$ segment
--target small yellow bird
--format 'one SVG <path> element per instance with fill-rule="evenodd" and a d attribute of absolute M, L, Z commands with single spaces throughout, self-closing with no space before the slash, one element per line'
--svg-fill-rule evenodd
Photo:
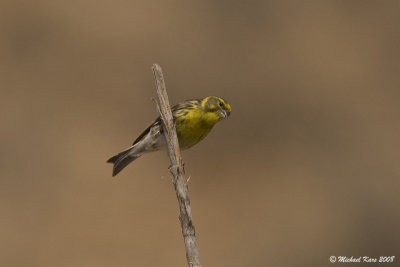
<path fill-rule="evenodd" d="M 231 112 L 231 106 L 222 98 L 214 96 L 209 96 L 201 100 L 188 100 L 178 104 L 171 108 L 175 123 L 180 148 L 184 150 L 189 148 L 196 144 L 204 138 L 218 121 L 228 118 Z M 114 164 L 112 176 L 115 176 L 130 163 L 145 153 L 167 148 L 165 137 L 163 133 L 162 121 L 159 116 L 149 127 L 145 129 L 141 135 L 134 141 L 132 146 L 125 150 L 110 158 L 107 162 Z"/>

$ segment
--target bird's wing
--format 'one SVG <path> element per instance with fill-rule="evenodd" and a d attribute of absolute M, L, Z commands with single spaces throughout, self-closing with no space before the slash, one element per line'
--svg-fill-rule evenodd
<path fill-rule="evenodd" d="M 159 116 L 155 121 L 154 123 L 153 123 L 142 132 L 136 139 L 133 143 L 132 145 L 134 145 L 138 143 L 140 141 L 150 132 L 151 128 L 152 128 L 156 126 L 160 126 L 161 124 L 161 119 Z M 162 134 L 162 127 L 160 127 L 160 131 Z"/>
<path fill-rule="evenodd" d="M 201 101 L 202 100 L 195 99 L 193 100 L 188 100 L 178 104 L 172 107 L 171 109 L 174 119 L 177 117 L 181 116 L 185 116 L 190 109 L 194 109 L 194 107 L 200 105 Z M 140 134 L 133 143 L 133 145 L 137 144 L 140 141 L 150 132 L 151 128 L 155 127 L 156 126 L 160 126 L 162 123 L 160 116 L 155 121 Z M 160 127 L 160 133 L 164 132 L 163 131 L 162 127 Z"/>
<path fill-rule="evenodd" d="M 171 110 L 173 114 L 174 119 L 181 116 L 185 116 L 188 112 L 190 110 L 192 110 L 198 108 L 201 103 L 201 100 L 195 99 L 191 100 L 187 100 L 172 107 Z"/>

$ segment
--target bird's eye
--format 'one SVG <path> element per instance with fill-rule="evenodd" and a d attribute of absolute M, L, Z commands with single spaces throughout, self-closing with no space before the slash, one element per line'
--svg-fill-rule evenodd
<path fill-rule="evenodd" d="M 221 102 L 219 102 L 219 106 L 222 108 L 224 108 L 224 104 Z"/>

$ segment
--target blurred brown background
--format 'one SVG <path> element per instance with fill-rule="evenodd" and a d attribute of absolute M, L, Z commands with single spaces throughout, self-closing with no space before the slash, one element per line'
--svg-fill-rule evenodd
<path fill-rule="evenodd" d="M 110 156 L 128 146 L 158 114 L 151 99 L 155 94 L 151 65 L 157 61 L 163 68 L 171 103 L 212 95 L 222 96 L 231 103 L 233 110 L 230 119 L 219 124 L 203 142 L 183 154 L 187 173 L 191 178 L 189 186 L 202 263 L 207 266 L 330 266 L 329 256 L 397 256 L 400 262 L 400 166 L 399 161 L 400 137 L 400 62 L 399 1 L 218 1 L 25 1 L 3 0 L 0 5 L 0 61 L 1 84 L 0 113 L 0 266 L 186 266 L 185 254 L 178 218 L 178 207 L 168 170 L 169 160 L 164 152 L 147 155 L 136 161 L 115 178 L 111 178 L 111 165 L 104 163 Z"/>

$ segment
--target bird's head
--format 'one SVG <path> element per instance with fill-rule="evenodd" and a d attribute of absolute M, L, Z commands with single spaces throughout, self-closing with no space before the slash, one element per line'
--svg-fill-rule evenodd
<path fill-rule="evenodd" d="M 202 108 L 207 112 L 212 112 L 218 114 L 218 115 L 220 119 L 224 119 L 228 118 L 231 112 L 231 106 L 223 99 L 219 97 L 213 96 L 209 96 L 205 98 L 204 98 L 201 103 Z"/>

